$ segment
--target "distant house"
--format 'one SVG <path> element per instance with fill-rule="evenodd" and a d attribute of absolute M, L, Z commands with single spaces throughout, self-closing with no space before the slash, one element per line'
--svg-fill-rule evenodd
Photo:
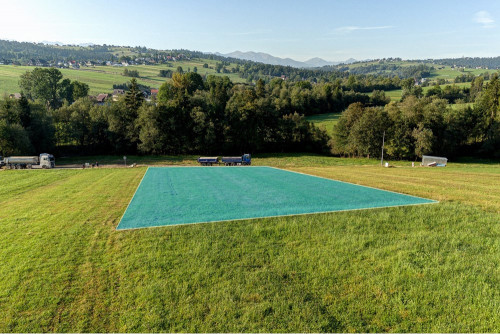
<path fill-rule="evenodd" d="M 103 105 L 105 103 L 109 96 L 108 94 L 99 94 L 96 98 L 98 104 Z"/>
<path fill-rule="evenodd" d="M 9 98 L 18 100 L 19 99 L 23 96 L 19 93 L 13 93 L 15 94 L 11 94 L 10 93 Z"/>
<path fill-rule="evenodd" d="M 156 98 L 157 95 L 159 90 L 157 89 L 151 89 L 151 98 Z"/>
<path fill-rule="evenodd" d="M 113 101 L 117 101 L 119 98 L 121 96 L 125 94 L 125 91 L 122 89 L 114 89 L 113 92 L 112 96 L 113 100 Z"/>

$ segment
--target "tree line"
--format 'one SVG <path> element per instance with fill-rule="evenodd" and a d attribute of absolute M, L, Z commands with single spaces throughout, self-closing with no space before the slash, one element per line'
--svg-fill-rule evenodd
<path fill-rule="evenodd" d="M 452 66 L 471 68 L 495 69 L 500 69 L 500 57 L 463 57 L 461 58 L 452 58 L 438 59 L 434 60 L 434 63 L 443 65 Z"/>
<path fill-rule="evenodd" d="M 387 156 L 398 159 L 414 159 L 426 154 L 444 155 L 450 157 L 462 155 L 479 155 L 500 158 L 500 115 L 499 111 L 500 89 L 500 81 L 496 73 L 488 84 L 483 85 L 483 81 L 472 83 L 471 91 L 475 91 L 476 96 L 474 106 L 462 105 L 457 108 L 453 108 L 438 94 L 432 94 L 426 97 L 410 92 L 401 102 L 391 103 L 383 107 L 371 107 L 358 103 L 351 104 L 343 113 L 336 127 L 331 141 L 332 153 L 347 156 L 364 156 L 379 157 L 381 153 L 381 146 L 384 134 L 386 143 L 385 147 Z"/>
<path fill-rule="evenodd" d="M 73 60 L 78 61 L 87 61 L 91 60 L 100 62 L 118 59 L 112 54 L 112 50 L 109 46 L 103 45 L 98 45 L 87 47 L 63 47 L 48 45 L 41 43 L 18 42 L 14 41 L 0 40 L 0 61 L 7 63 L 12 62 L 19 65 L 25 64 L 32 59 L 41 59 L 45 61 Z"/>
<path fill-rule="evenodd" d="M 402 79 L 413 78 L 418 80 L 422 78 L 426 78 L 431 75 L 431 71 L 435 69 L 434 67 L 422 64 L 417 65 L 403 66 L 395 64 L 387 64 L 383 63 L 377 64 L 369 64 L 358 66 L 342 66 L 337 70 L 348 72 L 351 74 L 365 74 L 374 73 L 378 76 L 398 77 Z"/>
<path fill-rule="evenodd" d="M 146 101 L 139 85 L 133 78 L 121 99 L 100 105 L 88 95 L 88 87 L 78 82 L 64 79 L 57 69 L 35 69 L 24 74 L 20 81 L 22 96 L 19 100 L 6 98 L 0 102 L 0 155 L 32 154 L 41 152 L 103 154 L 121 153 L 160 154 L 232 154 L 264 152 L 305 152 L 330 153 L 346 156 L 379 156 L 382 136 L 386 136 L 386 155 L 398 159 L 413 159 L 424 154 L 440 154 L 448 156 L 480 153 L 489 156 L 498 156 L 500 151 L 500 123 L 499 119 L 500 81 L 495 74 L 487 84 L 479 76 L 471 84 L 468 93 L 475 103 L 457 108 L 450 107 L 445 93 L 429 90 L 425 97 L 420 87 L 411 84 L 412 78 L 404 82 L 402 102 L 390 102 L 383 91 L 375 91 L 369 96 L 346 88 L 340 81 L 313 84 L 308 81 L 293 82 L 276 79 L 270 81 L 258 80 L 255 85 L 235 84 L 227 77 L 219 76 L 204 77 L 194 72 L 172 74 L 172 79 L 161 86 L 156 99 Z M 306 122 L 305 115 L 344 111 L 331 139 L 325 131 Z"/>
<path fill-rule="evenodd" d="M 108 154 L 112 153 L 175 154 L 187 153 L 208 154 L 238 154 L 246 152 L 289 152 L 293 151 L 328 152 L 328 135 L 305 120 L 304 116 L 293 109 L 296 104 L 287 95 L 289 87 L 282 80 L 273 94 L 270 86 L 261 81 L 255 86 L 233 84 L 228 77 L 209 76 L 205 80 L 197 73 L 174 73 L 171 81 L 162 85 L 156 101 L 146 101 L 135 79 L 132 79 L 127 91 L 120 100 L 100 105 L 90 97 L 81 97 L 71 102 L 60 94 L 63 80 L 55 73 L 56 69 L 36 69 L 25 74 L 20 82 L 23 96 L 18 100 L 5 98 L 0 105 L 0 155 L 31 154 L 44 151 L 63 153 L 93 153 Z M 46 95 L 41 93 L 44 84 L 47 89 Z M 47 77 L 39 82 L 43 72 Z"/>

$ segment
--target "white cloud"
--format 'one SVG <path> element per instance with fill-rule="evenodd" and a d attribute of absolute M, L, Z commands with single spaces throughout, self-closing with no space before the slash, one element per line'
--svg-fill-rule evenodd
<path fill-rule="evenodd" d="M 353 26 L 343 26 L 345 27 L 340 27 L 335 29 L 334 32 L 343 34 L 350 33 L 355 31 L 364 30 L 377 30 L 394 28 L 394 26 L 373 26 L 369 27 Z"/>
<path fill-rule="evenodd" d="M 495 26 L 495 22 L 493 18 L 489 12 L 485 11 L 480 11 L 476 13 L 475 13 L 473 18 L 474 22 L 481 24 L 484 28 L 491 28 Z"/>

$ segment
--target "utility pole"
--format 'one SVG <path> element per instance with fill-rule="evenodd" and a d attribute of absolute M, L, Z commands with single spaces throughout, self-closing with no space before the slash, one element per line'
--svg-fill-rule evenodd
<path fill-rule="evenodd" d="M 384 129 L 383 136 L 382 150 L 381 159 L 381 166 L 383 166 L 384 151 L 385 137 L 385 131 Z"/>

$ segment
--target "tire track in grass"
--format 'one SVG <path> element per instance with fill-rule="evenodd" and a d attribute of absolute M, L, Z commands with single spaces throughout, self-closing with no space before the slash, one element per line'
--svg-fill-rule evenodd
<path fill-rule="evenodd" d="M 29 191 L 35 191 L 39 188 L 63 181 L 71 177 L 74 174 L 55 170 L 48 171 L 46 170 L 12 170 L 10 171 L 4 171 L 0 176 L 0 183 L 3 185 L 0 188 L 0 203 L 2 202 L 24 194 Z"/>

